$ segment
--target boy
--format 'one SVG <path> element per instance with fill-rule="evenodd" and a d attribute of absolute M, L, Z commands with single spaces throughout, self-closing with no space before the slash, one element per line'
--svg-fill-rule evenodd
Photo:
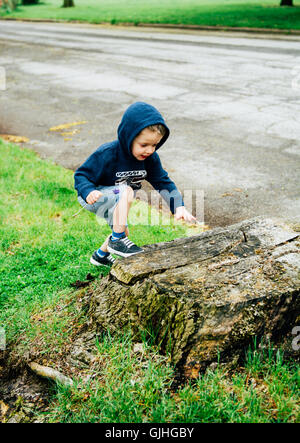
<path fill-rule="evenodd" d="M 126 111 L 118 128 L 118 140 L 104 144 L 95 151 L 75 173 L 75 188 L 78 193 L 78 201 L 86 209 L 105 219 L 112 229 L 112 235 L 109 236 L 98 250 L 94 252 L 90 260 L 93 265 L 112 265 L 115 260 L 110 253 L 125 257 L 142 252 L 142 249 L 129 240 L 129 232 L 127 222 L 127 218 L 134 195 L 134 191 L 141 188 L 141 182 L 144 178 L 151 183 L 154 188 L 162 193 L 176 219 L 182 219 L 188 222 L 194 222 L 195 218 L 185 209 L 181 195 L 176 186 L 162 167 L 157 151 L 165 142 L 169 135 L 169 130 L 161 114 L 151 105 L 141 102 L 137 102 L 130 106 Z"/>

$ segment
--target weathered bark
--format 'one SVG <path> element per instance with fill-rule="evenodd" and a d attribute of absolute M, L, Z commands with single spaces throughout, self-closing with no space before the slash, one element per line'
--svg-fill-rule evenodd
<path fill-rule="evenodd" d="M 91 328 L 99 332 L 107 329 L 112 333 L 130 325 L 138 340 L 141 334 L 151 334 L 162 351 L 170 350 L 174 363 L 185 366 L 187 375 L 194 374 L 219 359 L 225 362 L 238 358 L 255 336 L 279 337 L 291 331 L 300 312 L 299 294 L 300 286 L 300 258 L 299 235 L 287 226 L 277 224 L 271 221 L 259 218 L 237 224 L 225 229 L 218 228 L 193 237 L 147 246 L 144 253 L 116 262 L 107 278 L 101 280 L 93 291 L 90 308 Z"/>

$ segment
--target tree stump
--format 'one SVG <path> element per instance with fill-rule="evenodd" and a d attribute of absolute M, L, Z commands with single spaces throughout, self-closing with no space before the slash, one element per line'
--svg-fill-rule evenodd
<path fill-rule="evenodd" d="M 267 335 L 271 338 L 280 338 L 291 332 L 300 313 L 299 291 L 300 287 L 300 245 L 299 234 L 286 225 L 268 219 L 256 218 L 225 228 L 218 228 L 193 237 L 179 239 L 169 242 L 145 246 L 145 252 L 122 260 L 117 260 L 108 276 L 100 281 L 92 292 L 90 310 L 90 326 L 98 332 L 108 330 L 113 333 L 127 327 L 131 328 L 137 340 L 142 336 L 151 336 L 162 352 L 170 352 L 173 362 L 183 368 L 187 376 L 197 376 L 198 372 L 214 362 L 229 362 L 240 357 L 255 336 L 260 337 Z"/>

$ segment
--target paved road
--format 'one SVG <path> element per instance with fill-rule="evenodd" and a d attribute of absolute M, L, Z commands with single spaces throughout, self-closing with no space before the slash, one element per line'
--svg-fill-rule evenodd
<path fill-rule="evenodd" d="M 205 193 L 205 222 L 213 226 L 223 226 L 257 215 L 264 215 L 295 220 L 300 219 L 300 118 L 300 37 L 277 37 L 222 33 L 160 31 L 148 29 L 105 27 L 101 26 L 6 22 L 0 21 L 0 66 L 7 70 L 7 90 L 0 92 L 0 132 L 26 136 L 30 138 L 28 145 L 46 158 L 50 158 L 66 167 L 74 169 L 101 143 L 115 139 L 117 126 L 126 107 L 137 99 L 147 101 L 158 107 L 166 118 L 171 130 L 171 137 L 160 153 L 164 165 L 181 190 L 197 189 Z M 76 134 L 63 136 L 55 132 L 49 132 L 50 127 L 75 121 L 87 121 Z"/>

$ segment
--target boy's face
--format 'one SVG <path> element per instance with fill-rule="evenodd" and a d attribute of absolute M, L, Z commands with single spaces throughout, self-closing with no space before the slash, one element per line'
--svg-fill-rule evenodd
<path fill-rule="evenodd" d="M 135 158 L 140 161 L 144 160 L 148 157 L 153 154 L 157 146 L 162 139 L 162 135 L 156 132 L 154 132 L 147 128 L 140 132 L 138 136 L 133 140 L 132 147 L 132 153 Z"/>

